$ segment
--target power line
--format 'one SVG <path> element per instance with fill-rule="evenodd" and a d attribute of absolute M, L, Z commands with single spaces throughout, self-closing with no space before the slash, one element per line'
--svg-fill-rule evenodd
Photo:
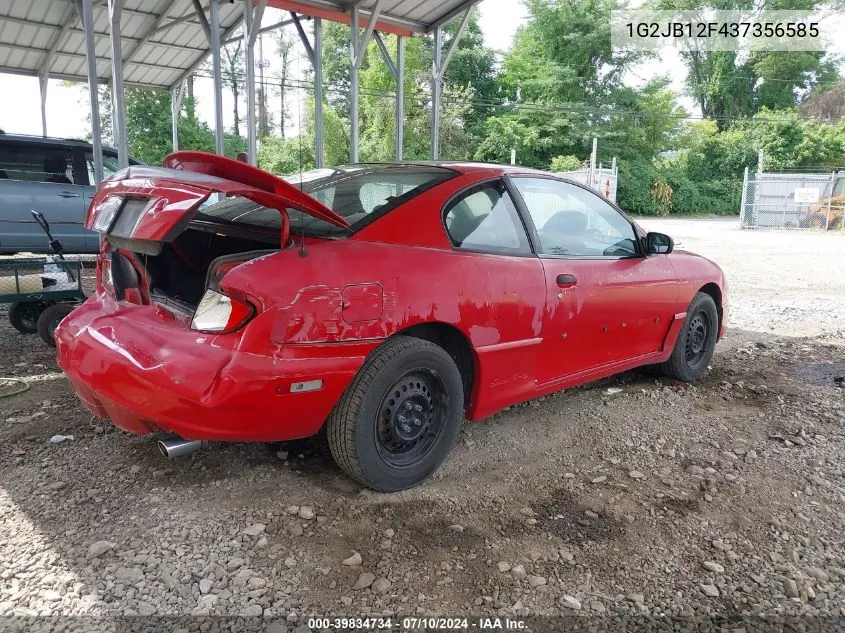
<path fill-rule="evenodd" d="M 708 120 L 729 122 L 736 121 L 777 121 L 781 119 L 756 115 L 750 117 L 727 115 L 715 115 L 707 116 L 681 112 L 653 112 L 607 107 L 603 108 L 584 104 L 555 104 L 506 100 L 496 101 L 471 100 L 466 101 L 447 94 L 442 96 L 443 104 L 452 104 L 469 105 L 478 109 L 509 111 L 528 111 L 551 114 L 579 114 L 585 116 L 606 117 L 625 117 L 637 119 L 662 119 L 698 121 Z M 383 91 L 361 88 L 358 93 L 367 96 L 396 99 L 395 91 Z M 307 91 L 313 91 L 313 83 L 300 79 L 290 79 L 285 81 L 285 86 Z M 348 89 L 340 86 L 326 85 L 323 92 L 346 96 Z M 406 101 L 413 102 L 415 98 L 427 99 L 428 95 L 418 87 L 416 95 L 406 93 Z M 257 84 L 276 87 L 280 87 L 281 83 L 267 80 L 263 82 L 256 80 Z M 796 117 L 799 120 L 814 120 L 797 112 Z M 211 78 L 210 75 L 197 74 L 198 77 Z"/>

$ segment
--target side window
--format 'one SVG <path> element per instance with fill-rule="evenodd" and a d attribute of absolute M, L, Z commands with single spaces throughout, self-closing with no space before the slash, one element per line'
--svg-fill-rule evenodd
<path fill-rule="evenodd" d="M 74 179 L 72 155 L 71 151 L 39 144 L 28 145 L 9 143 L 0 144 L 0 169 L 7 179 L 64 184 L 74 184 Z"/>
<path fill-rule="evenodd" d="M 598 195 L 588 190 L 569 183 L 551 179 L 539 178 L 515 177 L 512 181 L 522 197 L 536 228 L 540 242 L 540 250 L 542 254 L 582 257 L 627 257 L 637 255 L 636 235 L 630 222 Z"/>
<path fill-rule="evenodd" d="M 103 154 L 103 178 L 108 178 L 119 170 L 118 156 L 110 154 Z M 92 152 L 85 152 L 85 159 L 86 167 L 88 174 L 88 181 L 92 186 L 95 182 L 94 165 Z"/>
<path fill-rule="evenodd" d="M 451 241 L 458 248 L 469 250 L 518 255 L 530 253 L 527 237 L 513 202 L 501 182 L 496 182 L 473 187 L 464 192 L 445 207 L 444 214 L 445 226 Z"/>
<path fill-rule="evenodd" d="M 833 193 L 834 196 L 838 196 L 845 195 L 845 176 L 840 176 L 837 181 Z"/>

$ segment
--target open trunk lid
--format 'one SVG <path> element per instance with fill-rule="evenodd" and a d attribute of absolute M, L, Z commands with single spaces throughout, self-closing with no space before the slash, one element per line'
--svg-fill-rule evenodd
<path fill-rule="evenodd" d="M 85 227 L 105 234 L 110 242 L 119 247 L 131 246 L 131 250 L 152 255 L 159 254 L 164 242 L 171 241 L 185 229 L 199 207 L 214 193 L 230 196 L 241 196 L 265 207 L 276 209 L 283 215 L 283 225 L 288 226 L 287 209 L 293 208 L 340 227 L 349 227 L 348 222 L 322 203 L 284 180 L 246 163 L 204 152 L 184 151 L 170 154 L 165 159 L 163 168 L 133 166 L 123 170 L 101 183 L 88 211 Z"/>

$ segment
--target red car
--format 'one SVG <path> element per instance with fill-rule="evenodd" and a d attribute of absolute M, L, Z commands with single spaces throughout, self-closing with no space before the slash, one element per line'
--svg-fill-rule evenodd
<path fill-rule="evenodd" d="M 361 484 L 391 492 L 414 486 L 439 467 L 454 444 L 464 417 L 477 421 L 507 406 L 643 365 L 654 365 L 673 378 L 691 382 L 704 374 L 727 318 L 725 279 L 717 264 L 690 253 L 674 250 L 669 236 L 645 232 L 616 207 L 581 185 L 526 168 L 464 163 L 366 164 L 307 172 L 294 185 L 250 165 L 201 152 L 177 152 L 166 158 L 165 168 L 129 167 L 103 182 L 90 207 L 86 225 L 102 233 L 97 292 L 63 321 L 56 333 L 59 362 L 79 397 L 94 414 L 138 435 L 161 432 L 176 436 L 160 445 L 166 455 L 189 451 L 206 441 L 266 442 L 308 437 L 325 427 L 337 465 Z"/>

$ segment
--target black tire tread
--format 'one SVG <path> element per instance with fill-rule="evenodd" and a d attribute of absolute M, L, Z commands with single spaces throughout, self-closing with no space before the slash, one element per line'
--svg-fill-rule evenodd
<path fill-rule="evenodd" d="M 395 357 L 414 349 L 427 348 L 438 353 L 442 353 L 453 363 L 452 357 L 443 348 L 426 340 L 407 336 L 397 335 L 387 340 L 369 356 L 344 393 L 330 415 L 326 424 L 329 447 L 336 464 L 350 477 L 359 483 L 370 488 L 381 491 L 389 490 L 366 475 L 361 466 L 356 448 L 355 435 L 364 396 L 378 373 Z"/>
<path fill-rule="evenodd" d="M 37 331 L 42 340 L 51 347 L 55 347 L 56 345 L 53 333 L 49 328 L 50 324 L 54 319 L 57 314 L 63 314 L 62 318 L 71 312 L 76 306 L 72 304 L 64 303 L 57 303 L 49 306 L 43 311 L 39 317 L 37 325 Z"/>
<path fill-rule="evenodd" d="M 688 377 L 686 364 L 684 343 L 688 319 L 699 310 L 702 304 L 712 303 L 714 320 L 713 325 L 717 330 L 714 336 L 718 336 L 719 319 L 715 302 L 709 294 L 702 292 L 698 292 L 688 306 L 687 317 L 675 343 L 672 354 L 668 360 L 654 366 L 659 373 L 679 381 L 690 382 L 696 379 Z"/>

